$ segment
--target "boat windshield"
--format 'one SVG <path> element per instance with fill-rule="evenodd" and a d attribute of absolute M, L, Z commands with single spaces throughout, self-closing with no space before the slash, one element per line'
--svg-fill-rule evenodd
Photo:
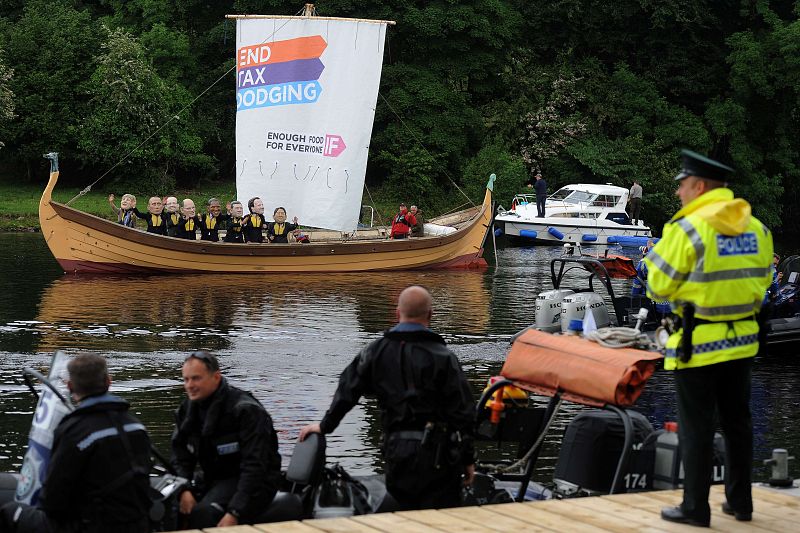
<path fill-rule="evenodd" d="M 563 187 L 548 197 L 548 199 L 559 201 L 563 200 L 573 192 L 573 190 L 567 187 Z"/>
<path fill-rule="evenodd" d="M 565 202 L 575 204 L 589 204 L 597 195 L 588 192 L 582 191 L 572 191 L 572 194 L 565 198 L 564 199 Z"/>

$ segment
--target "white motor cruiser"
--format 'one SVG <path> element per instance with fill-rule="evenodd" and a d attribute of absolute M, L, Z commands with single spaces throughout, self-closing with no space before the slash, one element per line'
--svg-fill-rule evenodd
<path fill-rule="evenodd" d="M 604 184 L 571 184 L 561 188 L 547 198 L 544 218 L 537 217 L 535 194 L 520 194 L 515 196 L 510 210 L 500 208 L 495 218 L 495 227 L 513 239 L 523 240 L 539 244 L 573 243 L 590 244 L 619 244 L 631 246 L 643 246 L 652 235 L 650 229 L 640 219 L 635 226 L 625 210 L 630 192 L 625 188 Z"/>

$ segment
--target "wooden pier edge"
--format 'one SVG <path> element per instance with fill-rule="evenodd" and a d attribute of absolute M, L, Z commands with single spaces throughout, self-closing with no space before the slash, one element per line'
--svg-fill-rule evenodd
<path fill-rule="evenodd" d="M 496 532 L 500 531 L 601 533 L 606 532 L 698 532 L 697 528 L 663 521 L 660 517 L 661 507 L 680 504 L 683 489 L 522 503 L 514 503 L 435 510 L 409 511 L 327 519 L 319 519 L 217 528 L 207 528 L 201 531 L 219 533 L 378 533 Z M 714 485 L 709 500 L 712 508 L 711 530 L 730 532 L 774 532 L 797 531 L 800 523 L 800 489 L 773 489 L 757 485 L 753 487 L 754 514 L 752 522 L 740 522 L 721 512 L 721 505 L 725 498 L 723 485 Z M 189 533 L 200 533 L 199 529 Z"/>

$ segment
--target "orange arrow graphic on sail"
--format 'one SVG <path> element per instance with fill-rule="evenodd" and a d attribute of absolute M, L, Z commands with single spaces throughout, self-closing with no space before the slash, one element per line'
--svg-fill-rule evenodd
<path fill-rule="evenodd" d="M 272 63 L 286 62 L 301 59 L 312 59 L 319 58 L 328 45 L 320 35 L 305 37 L 248 46 L 239 48 L 237 52 L 237 69 Z"/>

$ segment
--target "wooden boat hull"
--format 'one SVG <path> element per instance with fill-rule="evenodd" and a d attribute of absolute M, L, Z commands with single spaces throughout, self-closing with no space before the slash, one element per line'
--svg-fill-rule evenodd
<path fill-rule="evenodd" d="M 43 235 L 51 252 L 67 273 L 121 274 L 211 272 L 255 273 L 274 272 L 343 272 L 484 267 L 483 246 L 491 220 L 491 190 L 487 189 L 483 204 L 469 223 L 450 235 L 415 239 L 309 243 L 305 244 L 237 244 L 187 240 L 151 234 L 100 218 L 52 201 L 51 194 L 58 178 L 58 170 L 53 170 L 40 202 L 39 215 Z"/>

